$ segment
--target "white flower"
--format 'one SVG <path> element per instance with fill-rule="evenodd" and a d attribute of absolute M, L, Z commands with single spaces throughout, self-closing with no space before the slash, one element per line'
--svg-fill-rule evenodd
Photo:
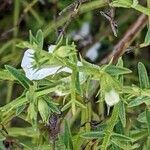
<path fill-rule="evenodd" d="M 54 66 L 44 67 L 40 69 L 34 68 L 33 67 L 33 62 L 35 61 L 34 58 L 34 50 L 32 49 L 27 49 L 29 50 L 25 51 L 22 61 L 21 66 L 25 72 L 26 77 L 31 80 L 39 80 L 44 78 L 50 75 L 52 75 L 56 73 L 65 72 L 71 73 L 73 71 L 70 68 L 66 67 L 62 68 L 62 66 Z M 56 46 L 55 45 L 51 45 L 51 47 L 50 45 L 48 49 L 50 54 L 51 53 L 54 51 L 54 50 Z"/>
<path fill-rule="evenodd" d="M 110 107 L 116 104 L 120 101 L 119 94 L 113 89 L 110 91 L 105 93 L 105 100 L 106 104 Z"/>
<path fill-rule="evenodd" d="M 31 80 L 40 80 L 50 75 L 53 75 L 57 73 L 63 72 L 72 73 L 72 70 L 71 69 L 67 67 L 57 66 L 51 66 L 43 67 L 42 69 L 42 65 L 40 69 L 34 68 L 33 69 L 33 64 L 35 60 L 34 59 L 34 51 L 33 49 L 29 49 L 25 51 L 22 61 L 21 66 L 23 69 L 27 78 Z M 85 83 L 86 77 L 85 73 L 81 72 L 79 73 L 80 79 L 80 80 L 81 85 L 84 81 Z M 53 53 L 54 49 L 55 49 L 56 45 L 52 45 L 48 47 L 48 49 L 49 53 Z M 79 60 L 77 63 L 78 66 L 82 66 L 83 65 Z M 67 77 L 66 79 L 69 81 L 70 81 Z"/>

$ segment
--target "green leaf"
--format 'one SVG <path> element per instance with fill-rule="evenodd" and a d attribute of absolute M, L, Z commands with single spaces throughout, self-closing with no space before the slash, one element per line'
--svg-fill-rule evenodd
<path fill-rule="evenodd" d="M 118 67 L 123 67 L 124 65 L 124 63 L 122 58 L 121 56 L 118 60 L 117 64 L 115 65 Z M 122 75 L 118 75 L 117 78 L 120 82 L 122 86 L 124 82 L 124 78 L 123 73 Z"/>
<path fill-rule="evenodd" d="M 50 109 L 46 101 L 42 98 L 38 100 L 38 109 L 41 117 L 43 121 L 44 122 L 48 122 L 48 120 L 50 113 Z"/>
<path fill-rule="evenodd" d="M 36 147 L 34 147 L 34 149 L 41 150 L 52 150 L 52 145 L 48 144 L 42 144 L 44 145 L 40 145 Z M 32 150 L 32 148 L 30 149 Z M 63 148 L 62 150 L 64 150 Z M 56 144 L 56 146 L 57 146 L 57 145 Z"/>
<path fill-rule="evenodd" d="M 76 72 L 76 77 L 75 81 L 76 79 L 75 85 L 76 83 L 76 87 L 77 93 L 79 93 L 81 96 L 82 94 L 81 86 L 80 83 L 79 74 L 80 73 Z"/>
<path fill-rule="evenodd" d="M 143 103 L 145 103 L 150 100 L 150 97 L 142 96 L 138 96 L 138 97 L 132 100 L 128 105 L 128 107 L 133 107 L 141 105 Z"/>
<path fill-rule="evenodd" d="M 146 69 L 143 63 L 139 62 L 138 65 L 138 70 L 140 85 L 140 87 L 144 89 L 145 88 L 149 88 L 150 86 L 150 85 L 147 73 Z"/>
<path fill-rule="evenodd" d="M 128 149 L 127 148 L 127 143 L 122 142 L 117 139 L 111 138 L 111 142 L 113 143 L 120 148 L 124 150 Z"/>
<path fill-rule="evenodd" d="M 147 108 L 146 111 L 146 116 L 147 122 L 150 126 L 150 109 Z"/>
<path fill-rule="evenodd" d="M 113 133 L 112 136 L 112 138 L 116 139 L 120 141 L 124 141 L 125 143 L 125 141 L 128 142 L 132 142 L 133 140 L 133 138 L 120 134 L 116 133 Z"/>
<path fill-rule="evenodd" d="M 124 128 L 125 126 L 126 128 L 126 118 L 125 105 L 123 101 L 121 101 L 119 105 L 120 105 L 119 108 L 119 115 L 121 122 Z"/>
<path fill-rule="evenodd" d="M 79 67 L 83 70 L 81 71 L 83 71 L 88 74 L 90 75 L 94 75 L 99 77 L 100 75 L 101 66 L 100 68 L 98 65 L 92 64 L 88 62 L 81 58 L 81 61 L 83 64 L 84 65 Z"/>
<path fill-rule="evenodd" d="M 0 111 L 1 109 L 4 113 L 5 111 L 5 115 L 6 114 L 13 110 L 13 109 L 17 109 L 16 108 L 21 106 L 27 103 L 27 101 L 24 95 L 21 95 L 21 96 L 13 100 L 9 103 L 5 105 L 2 107 L 0 107 Z"/>
<path fill-rule="evenodd" d="M 23 111 L 26 107 L 26 105 L 21 105 L 23 106 L 19 106 L 16 110 L 16 116 L 17 116 L 23 112 Z"/>
<path fill-rule="evenodd" d="M 79 101 L 75 101 L 76 104 L 83 109 L 86 109 L 86 106 L 85 106 L 81 103 Z"/>
<path fill-rule="evenodd" d="M 150 109 L 147 108 L 146 111 L 146 118 L 148 127 L 149 135 L 150 133 Z"/>
<path fill-rule="evenodd" d="M 27 116 L 27 120 L 31 121 L 31 123 L 34 129 L 38 128 L 37 127 L 37 113 L 38 113 L 36 109 L 35 104 L 33 102 L 31 103 L 30 104 L 27 111 L 28 112 Z"/>
<path fill-rule="evenodd" d="M 72 136 L 71 133 L 69 125 L 67 121 L 65 119 L 65 125 L 63 139 L 64 143 L 67 149 L 73 150 Z"/>
<path fill-rule="evenodd" d="M 23 49 L 26 48 L 31 48 L 32 47 L 30 43 L 26 41 L 22 41 L 16 45 L 18 47 Z"/>
<path fill-rule="evenodd" d="M 29 38 L 30 44 L 32 44 L 36 43 L 37 45 L 37 40 L 36 39 L 33 35 L 30 29 L 29 34 Z"/>
<path fill-rule="evenodd" d="M 148 134 L 147 129 L 145 130 L 139 129 L 141 130 L 138 129 L 136 130 L 132 130 L 130 133 L 131 138 L 135 139 L 133 140 L 135 141 L 140 140 L 148 136 L 149 132 Z"/>
<path fill-rule="evenodd" d="M 26 78 L 22 72 L 10 66 L 6 65 L 5 64 L 5 68 L 14 76 L 25 89 L 29 89 L 30 86 L 32 82 L 27 78 Z"/>
<path fill-rule="evenodd" d="M 104 132 L 102 131 L 93 131 L 89 132 L 86 132 L 81 134 L 80 137 L 87 139 L 99 139 L 103 138 L 104 134 Z"/>
<path fill-rule="evenodd" d="M 11 111 L 18 108 L 19 107 L 28 103 L 29 102 L 27 98 L 26 99 L 24 92 L 21 96 L 16 99 L 12 101 L 6 105 L 2 107 L 0 107 L 0 111 L 1 110 L 7 114 L 7 113 L 11 113 L 9 112 Z M 57 86 L 56 86 L 54 87 L 53 87 L 45 89 L 39 89 L 39 91 L 36 91 L 34 97 L 36 99 L 41 96 L 48 94 L 55 91 L 57 88 Z"/>
<path fill-rule="evenodd" d="M 150 26 L 149 26 L 145 39 L 144 44 L 149 45 L 150 45 Z"/>
<path fill-rule="evenodd" d="M 105 135 L 101 146 L 101 150 L 107 150 L 108 145 L 110 144 L 110 139 L 113 133 L 113 131 L 114 127 L 117 122 L 119 114 L 119 106 L 120 105 L 116 104 L 113 109 L 113 111 L 110 119 L 104 132 Z"/>
<path fill-rule="evenodd" d="M 30 87 L 26 93 L 26 99 L 30 102 L 34 102 L 36 98 L 35 92 L 36 88 L 36 87 L 35 83 L 32 87 L 31 85 Z"/>
<path fill-rule="evenodd" d="M 60 87 L 56 86 L 55 87 L 51 87 L 43 89 L 38 89 L 38 91 L 34 92 L 37 94 L 34 96 L 38 97 L 49 94 L 50 93 L 55 91 Z"/>
<path fill-rule="evenodd" d="M 39 136 L 40 134 L 40 132 L 39 131 L 35 131 L 32 127 L 21 127 L 23 128 L 19 127 L 10 127 L 12 128 L 8 128 L 8 132 L 10 136 L 16 136 L 14 137 L 21 136 L 32 138 L 35 138 Z"/>
<path fill-rule="evenodd" d="M 146 112 L 145 111 L 141 113 L 138 115 L 138 116 L 137 120 L 142 123 L 147 123 L 146 118 Z"/>
<path fill-rule="evenodd" d="M 132 71 L 126 68 L 112 65 L 111 65 L 107 67 L 106 67 L 105 71 L 109 74 L 113 76 L 115 76 L 116 74 L 116 76 L 124 74 L 128 74 L 132 72 Z"/>
<path fill-rule="evenodd" d="M 42 49 L 43 47 L 43 45 L 44 39 L 42 30 L 38 30 L 36 36 L 36 40 L 39 48 Z"/>
<path fill-rule="evenodd" d="M 45 99 L 51 111 L 57 113 L 57 114 L 61 114 L 61 112 L 57 106 L 58 104 L 52 101 L 52 99 L 46 98 Z"/>
<path fill-rule="evenodd" d="M 61 109 L 62 112 L 68 109 L 71 105 L 72 101 L 69 101 L 68 103 L 64 105 Z"/>
<path fill-rule="evenodd" d="M 139 144 L 134 144 L 133 147 L 130 143 L 124 142 L 122 142 L 117 139 L 112 138 L 111 141 L 112 142 L 119 147 L 124 150 L 129 150 L 127 149 L 133 150 L 131 149 L 137 148 L 141 145 Z"/>
<path fill-rule="evenodd" d="M 66 45 L 68 46 L 61 46 L 57 49 L 56 50 L 54 53 L 59 57 L 62 58 L 68 57 L 77 53 L 75 52 L 77 51 L 73 50 L 72 46 L 70 46 Z"/>

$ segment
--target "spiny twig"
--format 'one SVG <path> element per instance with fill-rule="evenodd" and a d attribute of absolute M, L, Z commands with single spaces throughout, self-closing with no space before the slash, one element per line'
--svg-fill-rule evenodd
<path fill-rule="evenodd" d="M 77 4 L 78 6 L 79 2 L 80 4 L 83 3 L 90 1 L 91 0 L 75 0 L 75 2 L 74 2 L 62 10 L 59 14 L 60 15 L 61 15 L 66 12 L 75 8 Z"/>
<path fill-rule="evenodd" d="M 115 37 L 117 37 L 118 27 L 116 21 L 113 19 L 115 18 L 113 18 L 106 13 L 102 11 L 100 11 L 101 15 L 103 16 L 110 22 L 111 28 Z"/>
<path fill-rule="evenodd" d="M 110 11 L 106 13 L 102 11 L 100 11 L 101 15 L 103 16 L 110 22 L 111 28 L 115 37 L 117 37 L 118 28 L 117 23 L 114 19 L 115 15 L 115 9 L 112 7 L 110 7 Z M 109 2 L 110 4 L 110 1 Z"/>
<path fill-rule="evenodd" d="M 58 42 L 63 35 L 65 31 L 68 26 L 78 13 L 79 9 L 81 5 L 81 2 L 79 1 L 75 3 L 77 5 L 74 6 L 73 4 L 74 8 L 68 20 L 65 24 L 63 28 L 62 27 L 61 31 L 59 35 L 56 43 Z"/>

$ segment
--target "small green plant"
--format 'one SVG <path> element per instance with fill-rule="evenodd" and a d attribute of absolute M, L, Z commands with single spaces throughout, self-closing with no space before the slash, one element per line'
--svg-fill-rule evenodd
<path fill-rule="evenodd" d="M 7 65 L 5 66 L 6 70 L 0 72 L 5 74 L 4 78 L 10 76 L 13 81 L 21 85 L 24 89 L 24 90 L 21 96 L 0 108 L 1 115 L 0 120 L 2 128 L 1 129 L 1 141 L 6 140 L 10 134 L 15 138 L 22 136 L 26 137 L 28 144 L 26 142 L 16 141 L 16 145 L 20 145 L 28 149 L 36 148 L 47 149 L 53 148 L 60 149 L 79 149 L 83 146 L 86 147 L 92 145 L 97 149 L 105 150 L 109 148 L 134 149 L 142 146 L 137 142 L 142 139 L 146 139 L 143 144 L 147 147 L 149 142 L 150 118 L 149 101 L 150 103 L 150 86 L 149 81 L 145 67 L 141 62 L 138 64 L 139 82 L 139 88 L 137 85 L 131 86 L 124 85 L 123 79 L 125 74 L 131 73 L 131 71 L 123 66 L 123 61 L 120 57 L 117 64 L 113 65 L 111 61 L 109 64 L 100 66 L 92 64 L 86 61 L 80 56 L 80 60 L 77 59 L 77 51 L 74 43 L 69 43 L 67 40 L 64 45 L 63 38 L 59 41 L 57 45 L 53 45 L 49 47 L 49 52 L 43 50 L 43 35 L 40 29 L 35 37 L 30 33 L 30 42 L 21 42 L 18 46 L 22 48 L 29 48 L 25 52 L 21 64 L 23 71 L 19 70 Z M 139 113 L 136 123 L 138 125 L 140 121 L 143 124 L 141 129 L 132 128 L 128 131 L 124 128 L 128 125 L 132 126 L 132 122 L 129 122 L 126 111 L 129 111 L 137 108 L 140 104 L 145 104 L 145 110 Z M 92 102 L 87 95 L 90 95 L 91 87 L 95 84 L 94 81 L 97 81 L 97 93 L 98 101 L 94 101 L 94 105 L 101 109 L 100 118 L 92 111 Z M 7 131 L 5 127 L 11 119 L 16 116 L 24 120 L 28 125 L 22 128 L 13 128 Z M 107 115 L 111 117 L 103 120 L 104 114 L 105 109 L 107 109 Z M 97 126 L 92 126 L 92 120 L 97 122 Z M 76 121 L 80 122 L 78 126 L 73 126 Z M 55 100 L 54 95 L 58 96 L 59 98 Z M 98 123 L 99 121 L 103 121 L 103 123 Z M 75 131 L 71 132 L 74 127 Z M 110 112 L 110 107 L 113 111 Z M 28 131 L 31 134 L 27 134 Z M 104 106 L 105 103 L 107 107 Z"/>
<path fill-rule="evenodd" d="M 137 69 L 137 77 L 136 82 L 129 81 L 128 76 L 132 76 L 133 72 L 127 65 L 125 60 L 120 56 L 114 64 L 115 56 L 107 63 L 100 65 L 89 62 L 79 54 L 75 42 L 61 35 L 58 39 L 55 45 L 51 45 L 46 48 L 44 42 L 46 36 L 53 31 L 55 25 L 58 27 L 64 23 L 69 17 L 70 21 L 77 13 L 81 14 L 107 5 L 111 10 L 115 7 L 120 7 L 137 10 L 145 15 L 150 15 L 150 9 L 140 4 L 138 0 L 115 0 L 109 1 L 95 0 L 82 5 L 85 1 L 79 0 L 60 13 L 62 13 L 75 6 L 71 15 L 66 15 L 58 20 L 56 24 L 53 22 L 42 30 L 38 30 L 35 35 L 30 30 L 29 35 L 29 41 L 20 40 L 10 41 L 2 49 L 13 44 L 13 53 L 16 53 L 15 48 L 26 50 L 21 58 L 21 68 L 18 69 L 12 65 L 5 64 L 4 68 L 0 70 L 0 81 L 6 81 L 15 83 L 19 88 L 19 96 L 9 102 L 9 96 L 4 105 L 0 107 L 0 149 L 21 150 L 21 149 L 30 150 L 38 149 L 45 150 L 107 150 L 150 150 L 150 82 L 147 69 L 142 62 L 138 62 Z M 18 13 L 19 1 L 15 0 L 15 4 L 14 37 L 16 37 L 18 32 L 17 27 Z M 150 42 L 150 27 L 149 27 L 143 43 L 138 45 L 140 49 L 149 46 Z M 101 11 L 103 15 L 110 23 L 112 28 L 115 27 L 113 18 Z M 38 21 L 39 25 L 44 23 L 36 14 L 33 9 L 31 12 Z M 17 127 L 11 124 L 14 118 L 22 122 Z M 31 6 L 26 8 L 24 13 L 38 1 L 33 1 Z M 64 29 L 69 25 L 66 23 Z M 23 2 L 26 6 L 26 1 Z M 115 35 L 117 38 L 117 31 Z"/>

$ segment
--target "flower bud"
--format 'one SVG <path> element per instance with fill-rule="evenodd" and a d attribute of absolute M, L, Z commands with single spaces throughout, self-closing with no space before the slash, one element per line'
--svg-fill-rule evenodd
<path fill-rule="evenodd" d="M 113 89 L 111 90 L 110 91 L 105 93 L 105 101 L 107 105 L 111 107 L 112 106 L 116 104 L 120 101 L 119 94 Z"/>

